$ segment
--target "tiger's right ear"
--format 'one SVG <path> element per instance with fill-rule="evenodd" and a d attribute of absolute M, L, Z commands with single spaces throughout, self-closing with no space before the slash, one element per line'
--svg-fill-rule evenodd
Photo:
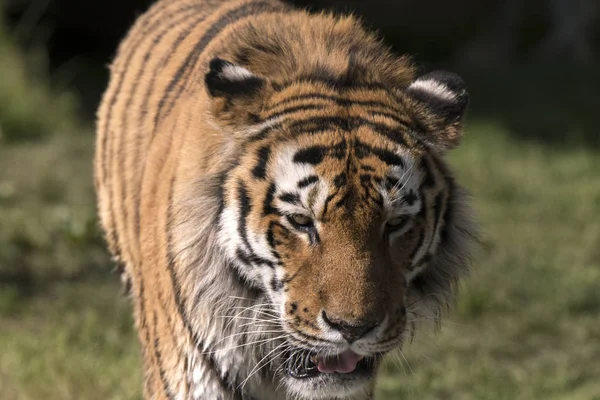
<path fill-rule="evenodd" d="M 250 97 L 258 93 L 265 85 L 265 80 L 255 75 L 245 68 L 219 58 L 213 58 L 209 64 L 209 71 L 205 77 L 205 82 L 207 90 L 212 97 L 228 97 L 233 98 L 241 96 Z"/>
<path fill-rule="evenodd" d="M 205 84 L 208 94 L 213 100 L 211 111 L 216 118 L 228 125 L 241 125 L 251 123 L 256 119 L 269 86 L 267 80 L 256 75 L 244 67 L 240 66 L 219 58 L 213 58 L 209 64 L 209 70 L 205 76 Z"/>

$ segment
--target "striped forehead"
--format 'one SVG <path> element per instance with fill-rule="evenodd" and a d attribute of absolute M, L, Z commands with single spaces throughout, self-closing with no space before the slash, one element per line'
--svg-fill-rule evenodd
<path fill-rule="evenodd" d="M 315 166 L 305 163 L 300 163 L 295 160 L 296 155 L 302 148 L 298 146 L 289 145 L 280 149 L 276 154 L 272 165 L 274 171 L 273 176 L 277 189 L 277 205 L 280 210 L 291 213 L 303 211 L 303 209 L 310 209 L 315 215 L 319 215 L 324 206 L 329 189 L 329 184 L 324 178 L 319 176 Z"/>
<path fill-rule="evenodd" d="M 323 176 L 321 164 L 314 164 L 298 161 L 298 154 L 302 154 L 307 148 L 297 145 L 288 145 L 275 152 L 271 165 L 272 177 L 277 189 L 276 194 L 277 206 L 280 210 L 290 213 L 299 212 L 308 209 L 316 216 L 320 215 L 331 196 L 340 189 L 338 180 L 347 173 L 346 163 L 327 163 L 327 176 Z M 394 154 L 402 160 L 401 165 L 385 165 L 381 174 L 382 168 L 374 169 L 367 160 L 355 173 L 359 179 L 366 178 L 375 185 L 368 186 L 368 191 L 375 191 L 381 196 L 384 214 L 416 214 L 421 208 L 420 194 L 418 189 L 422 179 L 420 170 L 416 168 L 414 157 L 404 150 L 398 149 Z M 337 168 L 332 167 L 337 164 Z"/>

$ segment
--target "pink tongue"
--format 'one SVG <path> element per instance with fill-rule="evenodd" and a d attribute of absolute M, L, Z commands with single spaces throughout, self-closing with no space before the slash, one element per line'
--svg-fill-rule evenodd
<path fill-rule="evenodd" d="M 324 359 L 319 360 L 318 364 L 318 368 L 319 372 L 326 373 L 331 373 L 335 372 L 344 373 L 349 373 L 355 370 L 358 362 L 363 358 L 350 350 L 347 350 L 342 353 L 336 356 Z"/>

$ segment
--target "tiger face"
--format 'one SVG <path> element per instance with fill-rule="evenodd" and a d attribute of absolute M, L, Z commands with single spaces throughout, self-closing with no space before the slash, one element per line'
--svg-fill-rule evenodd
<path fill-rule="evenodd" d="M 402 346 L 409 324 L 413 305 L 430 290 L 419 278 L 440 268 L 439 259 L 454 257 L 450 234 L 460 228 L 455 205 L 460 193 L 441 158 L 445 150 L 458 144 L 467 95 L 462 80 L 454 74 L 437 72 L 423 76 L 404 88 L 394 89 L 372 84 L 340 86 L 317 80 L 276 84 L 246 68 L 215 58 L 205 79 L 213 100 L 213 111 L 218 123 L 234 128 L 237 146 L 244 148 L 243 156 L 235 162 L 224 185 L 224 203 L 219 224 L 219 240 L 237 274 L 267 296 L 271 316 L 278 322 L 280 345 L 272 349 L 271 366 L 291 392 L 314 398 L 354 395 L 368 389 L 381 356 Z M 259 96 L 261 108 L 248 108 Z"/>

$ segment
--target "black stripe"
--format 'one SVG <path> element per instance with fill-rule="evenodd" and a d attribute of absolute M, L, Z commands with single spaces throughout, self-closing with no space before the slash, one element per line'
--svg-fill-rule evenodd
<path fill-rule="evenodd" d="M 237 248 L 235 252 L 236 257 L 239 262 L 248 267 L 260 266 L 262 265 L 266 266 L 270 268 L 274 268 L 274 264 L 270 261 L 263 258 L 251 252 L 247 252 L 240 248 Z"/>
<path fill-rule="evenodd" d="M 139 288 L 138 296 L 139 302 L 139 315 L 138 313 L 140 319 L 139 324 L 139 330 L 145 330 L 146 336 L 146 342 L 149 342 L 149 327 L 147 323 L 146 315 L 145 310 L 145 303 L 144 282 L 143 275 L 141 272 L 141 265 L 139 272 L 138 270 Z"/>
<path fill-rule="evenodd" d="M 324 105 L 304 104 L 305 105 L 300 105 L 287 108 L 267 115 L 261 118 L 263 121 L 280 117 L 289 114 L 300 111 L 319 110 L 323 111 L 327 110 Z"/>
<path fill-rule="evenodd" d="M 272 214 L 278 215 L 280 214 L 278 210 L 274 207 L 273 206 L 273 201 L 276 190 L 276 185 L 273 183 L 271 183 L 268 188 L 267 191 L 263 205 L 263 216 L 266 216 Z"/>
<path fill-rule="evenodd" d="M 407 194 L 403 196 L 403 202 L 409 206 L 415 205 L 414 204 L 418 198 L 415 192 L 411 189 Z"/>
<path fill-rule="evenodd" d="M 443 204 L 443 200 L 444 192 L 440 192 L 435 196 L 433 210 L 434 214 L 434 218 L 432 226 L 431 236 L 427 248 L 427 250 L 421 259 L 416 262 L 415 268 L 423 265 L 426 261 L 436 236 L 438 226 L 442 211 Z"/>
<path fill-rule="evenodd" d="M 454 214 L 453 209 L 454 205 L 453 204 L 456 188 L 456 184 L 450 172 L 443 162 L 434 156 L 431 156 L 431 160 L 433 164 L 444 177 L 447 192 L 446 203 L 444 214 L 442 217 L 443 223 L 440 234 L 440 245 L 448 240 L 448 233 L 449 227 L 452 223 L 451 219 Z"/>
<path fill-rule="evenodd" d="M 431 242 L 433 242 L 438 226 L 442 211 L 443 205 L 443 198 L 445 194 L 444 192 L 440 192 L 435 198 L 434 203 L 434 217 L 433 234 Z M 431 248 L 431 243 L 430 246 Z"/>
<path fill-rule="evenodd" d="M 266 179 L 266 169 L 269 159 L 271 151 L 269 146 L 262 146 L 258 151 L 257 156 L 258 160 L 257 164 L 252 171 L 253 175 L 258 179 Z"/>
<path fill-rule="evenodd" d="M 270 283 L 271 289 L 275 292 L 279 292 L 284 286 L 283 282 L 279 281 L 275 276 L 271 279 Z"/>
<path fill-rule="evenodd" d="M 322 339 L 316 336 L 314 336 L 305 332 L 296 332 L 296 334 L 293 338 L 293 339 L 310 347 L 314 347 L 314 342 L 325 343 L 329 347 L 331 343 L 330 341 Z M 309 342 L 313 340 L 313 343 Z"/>
<path fill-rule="evenodd" d="M 371 179 L 374 177 L 370 174 L 360 174 L 359 179 L 361 183 L 363 183 L 367 184 L 371 182 Z"/>
<path fill-rule="evenodd" d="M 267 233 L 267 242 L 271 248 L 271 252 L 272 256 L 276 259 L 280 266 L 281 264 L 281 259 L 280 255 L 277 250 L 276 247 L 278 243 L 274 236 L 274 229 L 276 226 L 283 227 L 287 233 L 287 229 L 281 224 L 277 221 L 271 221 L 268 228 Z"/>
<path fill-rule="evenodd" d="M 418 242 L 416 247 L 412 251 L 410 256 L 410 260 L 411 264 L 413 263 L 413 260 L 416 255 L 420 249 L 422 247 L 425 240 L 425 233 L 427 229 L 426 222 L 427 224 L 427 208 L 425 204 L 424 203 L 420 213 L 424 222 L 422 230 L 420 232 Z M 414 267 L 412 264 L 411 268 Z"/>
<path fill-rule="evenodd" d="M 242 273 L 237 265 L 233 263 L 229 263 L 224 267 L 231 271 L 234 280 L 239 286 L 239 287 L 251 292 L 248 294 L 252 297 L 257 297 L 263 293 L 256 284 L 248 280 Z"/>
<path fill-rule="evenodd" d="M 320 164 L 328 153 L 328 148 L 323 146 L 313 146 L 299 150 L 298 150 L 294 156 L 293 161 L 295 163 L 304 163 L 314 165 Z"/>
<path fill-rule="evenodd" d="M 319 180 L 318 176 L 314 175 L 309 175 L 297 183 L 297 187 L 300 189 L 304 188 L 318 182 Z"/>
<path fill-rule="evenodd" d="M 299 268 L 293 275 L 289 276 L 286 274 L 284 277 L 283 282 L 284 284 L 288 284 L 290 283 L 296 278 L 301 275 L 300 274 L 301 270 Z"/>
<path fill-rule="evenodd" d="M 317 230 L 316 229 L 309 231 L 309 240 L 311 245 L 314 246 L 320 243 L 320 236 Z"/>
<path fill-rule="evenodd" d="M 340 97 L 333 95 L 328 95 L 320 93 L 305 93 L 307 94 L 295 95 L 291 96 L 283 99 L 279 101 L 274 106 L 268 108 L 267 111 L 271 111 L 276 108 L 278 108 L 285 104 L 303 100 L 326 100 L 330 101 L 337 102 Z M 325 107 L 326 105 L 322 103 L 321 107 Z"/>
<path fill-rule="evenodd" d="M 168 263 L 167 267 L 171 280 L 174 298 L 177 309 L 183 324 L 190 335 L 190 337 L 196 337 L 190 323 L 186 312 L 184 306 L 181 289 L 175 269 L 175 261 L 172 249 L 172 225 L 173 221 L 172 212 L 172 207 L 169 207 L 167 211 L 167 224 L 166 228 L 167 242 L 167 251 Z M 170 183 L 168 204 L 172 204 L 173 190 L 175 179 L 173 176 Z"/>
<path fill-rule="evenodd" d="M 352 90 L 357 89 L 380 90 L 384 91 L 394 98 L 398 97 L 393 91 L 388 88 L 388 86 L 378 82 L 347 82 L 344 77 L 326 77 L 320 76 L 308 75 L 306 76 L 301 76 L 285 82 L 275 84 L 274 87 L 276 91 L 281 92 L 293 85 L 314 83 L 318 84 L 322 84 L 334 90 Z"/>
<path fill-rule="evenodd" d="M 166 373 L 163 367 L 162 361 L 162 357 L 161 352 L 159 348 L 159 341 L 157 327 L 157 319 L 156 312 L 154 312 L 154 353 L 158 367 L 159 371 L 160 378 L 162 383 L 164 392 L 168 400 L 174 399 L 174 396 L 166 377 Z"/>
<path fill-rule="evenodd" d="M 358 140 L 354 140 L 355 155 L 360 159 L 366 158 L 367 156 L 372 155 L 376 157 L 386 164 L 394 166 L 399 166 L 403 168 L 405 167 L 405 163 L 403 159 L 399 156 L 391 151 L 382 148 L 374 147 Z"/>
<path fill-rule="evenodd" d="M 425 177 L 421 183 L 419 189 L 421 195 L 421 199 L 423 199 L 422 207 L 420 213 L 424 222 L 423 229 L 420 234 L 418 244 L 411 254 L 410 258 L 412 264 L 412 261 L 421 247 L 423 246 L 425 239 L 425 234 L 428 228 L 427 225 L 427 221 L 428 211 L 426 201 L 426 197 L 424 193 L 424 189 L 430 189 L 435 186 L 435 180 L 432 173 L 427 158 L 423 157 L 420 162 L 420 167 L 425 176 Z M 418 262 L 413 265 L 414 268 L 418 263 Z"/>
<path fill-rule="evenodd" d="M 336 208 L 340 208 L 347 204 L 350 199 L 350 194 L 347 190 L 340 199 L 336 202 L 335 207 Z"/>
<path fill-rule="evenodd" d="M 398 179 L 392 176 L 386 176 L 385 179 L 384 184 L 387 191 L 391 191 L 400 188 L 399 181 Z"/>
<path fill-rule="evenodd" d="M 280 257 L 276 250 L 276 245 L 277 247 L 278 243 L 275 238 L 274 234 L 274 230 L 276 226 L 282 229 L 287 232 L 289 230 L 283 225 L 277 221 L 271 221 L 267 232 L 267 240 L 272 250 L 275 254 L 277 259 L 281 258 Z"/>
<path fill-rule="evenodd" d="M 225 208 L 226 184 L 228 177 L 228 175 L 231 169 L 227 169 L 215 177 L 213 189 L 214 188 L 216 195 L 218 200 L 217 213 L 216 213 L 214 222 L 217 227 L 220 222 L 220 217 L 223 212 Z"/>
<path fill-rule="evenodd" d="M 434 187 L 436 183 L 435 179 L 432 172 L 428 161 L 426 157 L 423 157 L 420 162 L 419 165 L 422 172 L 424 173 L 425 177 L 422 181 L 420 186 L 422 187 L 420 188 L 427 188 L 429 189 Z"/>
<path fill-rule="evenodd" d="M 408 127 L 400 121 L 398 120 L 400 127 L 391 127 L 382 123 L 372 122 L 359 117 L 351 117 L 351 123 L 354 129 L 357 129 L 361 127 L 366 127 L 371 130 L 385 137 L 389 140 L 397 144 L 406 146 L 407 144 L 403 134 L 403 129 L 407 129 Z"/>
<path fill-rule="evenodd" d="M 339 192 L 340 191 L 336 191 L 336 192 L 329 195 L 326 199 L 323 209 L 322 215 L 322 219 L 324 219 L 326 214 L 328 210 L 329 204 L 335 197 Z"/>
<path fill-rule="evenodd" d="M 318 117 L 311 117 L 304 119 L 294 121 L 288 125 L 288 130 L 297 131 L 302 134 L 316 134 L 336 128 L 348 131 L 351 118 L 347 118 L 326 116 L 322 116 Z"/>
<path fill-rule="evenodd" d="M 244 18 L 251 15 L 278 11 L 283 8 L 273 6 L 267 2 L 259 2 L 255 3 L 247 3 L 238 8 L 231 10 L 226 13 L 210 27 L 195 45 L 184 61 L 180 66 L 160 99 L 158 109 L 155 118 L 155 127 L 163 116 L 164 109 L 164 116 L 169 115 L 177 100 L 183 92 L 185 85 L 179 83 L 185 81 L 199 59 L 202 53 L 210 42 L 227 27 Z M 167 100 L 172 97 L 171 101 L 167 106 Z"/>
<path fill-rule="evenodd" d="M 377 191 L 375 196 L 372 192 L 372 182 L 374 177 L 369 174 L 361 174 L 359 178 L 361 186 L 364 191 L 364 197 L 365 199 L 373 201 L 377 206 L 382 207 L 383 205 L 383 199 L 382 194 Z M 338 206 L 342 205 L 341 201 L 342 200 L 338 201 Z"/>
<path fill-rule="evenodd" d="M 295 205 L 298 205 L 300 202 L 300 197 L 299 195 L 295 193 L 291 193 L 287 192 L 280 195 L 279 198 L 281 201 Z"/>
<path fill-rule="evenodd" d="M 252 265 L 249 258 L 242 249 L 238 248 L 236 250 L 236 257 L 244 266 L 251 267 Z"/>
<path fill-rule="evenodd" d="M 294 156 L 293 162 L 298 163 L 305 163 L 313 165 L 317 165 L 321 163 L 325 157 L 332 157 L 337 159 L 341 159 L 346 155 L 347 144 L 345 140 L 331 146 L 324 146 L 318 145 L 304 148 L 297 151 Z"/>
<path fill-rule="evenodd" d="M 406 127 L 410 126 L 410 123 L 402 119 L 401 119 L 396 115 L 389 112 L 387 112 L 379 110 L 364 110 L 371 116 L 379 116 L 387 118 L 392 120 L 398 124 L 402 126 Z"/>
<path fill-rule="evenodd" d="M 247 249 L 250 250 L 251 248 L 247 235 L 246 226 L 247 228 L 247 219 L 252 207 L 246 186 L 240 181 L 238 184 L 238 196 L 239 206 L 238 229 L 238 233 Z"/>
<path fill-rule="evenodd" d="M 455 187 L 456 185 L 454 181 L 450 176 L 445 179 L 447 180 L 448 194 L 446 204 L 446 209 L 443 218 L 443 225 L 441 229 L 440 236 L 440 246 L 448 240 L 449 228 L 452 223 L 451 219 L 453 216 L 453 206 Z"/>
<path fill-rule="evenodd" d="M 254 265 L 265 265 L 273 269 L 274 263 L 259 256 L 255 253 L 248 239 L 247 232 L 247 219 L 252 209 L 252 205 L 245 185 L 240 181 L 238 185 L 239 216 L 238 221 L 238 232 L 246 248 L 245 254 L 249 261 Z"/>

